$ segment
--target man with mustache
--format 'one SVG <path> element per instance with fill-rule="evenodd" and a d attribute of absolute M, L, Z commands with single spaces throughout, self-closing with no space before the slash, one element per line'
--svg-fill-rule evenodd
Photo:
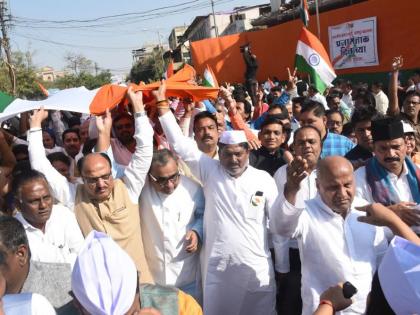
<path fill-rule="evenodd" d="M 217 145 L 219 137 L 217 126 L 217 121 L 214 115 L 207 111 L 204 111 L 197 114 L 194 118 L 193 127 L 194 135 L 194 139 L 197 143 L 198 149 L 210 157 L 217 160 L 219 159 L 218 153 L 218 149 Z"/>
<path fill-rule="evenodd" d="M 230 314 L 228 315 L 275 314 L 275 289 L 273 268 L 267 240 L 268 232 L 267 227 L 268 211 L 277 193 L 273 178 L 267 173 L 248 165 L 249 147 L 244 131 L 226 131 L 221 135 L 219 143 L 219 161 L 210 158 L 197 149 L 195 145 L 184 136 L 169 108 L 165 94 L 165 83 L 162 83 L 157 95 L 159 118 L 169 143 L 187 164 L 203 185 L 203 189 L 206 200 L 204 215 L 204 240 L 201 259 L 203 283 L 203 312 L 208 315 Z M 235 101 L 231 97 L 227 99 L 229 107 L 235 105 Z"/>
<path fill-rule="evenodd" d="M 305 172 L 308 163 L 287 167 L 291 178 L 295 178 L 292 183 L 286 183 L 284 194 L 279 196 L 270 210 L 270 230 L 283 236 L 297 239 L 299 246 L 302 265 L 302 289 L 303 315 L 311 315 L 320 303 L 320 294 L 330 286 L 341 281 L 350 281 L 359 291 L 353 296 L 354 302 L 351 307 L 338 314 L 344 315 L 363 314 L 366 304 L 366 297 L 370 290 L 372 278 L 381 258 L 387 249 L 387 242 L 382 228 L 361 224 L 357 219 L 365 213 L 356 210 L 356 207 L 366 205 L 365 201 L 355 197 L 355 184 L 352 164 L 343 157 L 335 156 L 329 156 L 319 161 L 317 165 L 316 187 L 318 191 L 314 199 L 307 200 L 303 204 L 298 193 L 300 185 L 299 180 L 308 176 Z"/>
<path fill-rule="evenodd" d="M 132 155 L 135 151 L 136 146 L 136 142 L 134 136 L 135 127 L 134 126 L 134 119 L 132 115 L 125 113 L 121 113 L 113 118 L 113 132 L 116 138 L 111 138 L 111 144 L 114 157 L 116 162 L 122 165 L 127 166 L 131 159 Z"/>
<path fill-rule="evenodd" d="M 402 122 L 392 118 L 380 119 L 372 122 L 372 127 L 373 149 L 374 157 L 369 160 L 364 167 L 359 168 L 355 173 L 356 183 L 357 181 L 356 195 L 370 202 L 375 202 L 380 203 L 390 208 L 404 220 L 408 225 L 417 226 L 420 224 L 419 210 L 412 209 L 420 202 L 420 170 L 406 155 L 406 144 L 404 138 L 404 132 Z M 418 233 L 420 231 L 417 227 L 415 230 Z"/>

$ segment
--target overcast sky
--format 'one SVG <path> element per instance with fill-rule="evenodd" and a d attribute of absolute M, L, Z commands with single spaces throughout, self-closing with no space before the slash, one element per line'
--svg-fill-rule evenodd
<path fill-rule="evenodd" d="M 158 42 L 157 30 L 161 33 L 161 42 L 166 42 L 172 28 L 181 25 L 188 25 L 198 15 L 206 15 L 211 13 L 210 0 L 118 0 L 39 0 L 33 1 L 9 0 L 10 12 L 12 16 L 10 35 L 12 50 L 34 51 L 34 62 L 37 67 L 51 66 L 58 70 L 65 67 L 64 55 L 68 52 L 79 53 L 98 63 L 100 68 L 109 69 L 115 74 L 128 73 L 132 63 L 131 50 L 147 44 Z M 215 11 L 226 11 L 238 6 L 245 6 L 266 3 L 270 2 L 266 0 L 215 0 Z M 102 18 L 113 15 L 123 15 L 110 18 Z M 84 23 L 79 20 L 90 20 Z"/>

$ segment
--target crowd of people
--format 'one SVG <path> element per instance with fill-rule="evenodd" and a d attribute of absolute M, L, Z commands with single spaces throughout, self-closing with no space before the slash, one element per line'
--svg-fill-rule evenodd
<path fill-rule="evenodd" d="M 164 79 L 149 103 L 144 103 L 142 92 L 128 88 L 128 106 L 119 106 L 99 116 L 39 109 L 4 123 L 0 133 L 0 278 L 1 314 L 42 314 L 243 315 L 420 314 L 420 72 L 415 73 L 408 88 L 399 87 L 399 73 L 404 61 L 398 56 L 392 62 L 389 88 L 378 82 L 371 85 L 340 80 L 322 93 L 289 70 L 286 84 L 269 80 L 260 83 L 251 78 L 243 85 L 223 83 L 217 99 L 196 102 L 188 98 L 168 97 Z"/>

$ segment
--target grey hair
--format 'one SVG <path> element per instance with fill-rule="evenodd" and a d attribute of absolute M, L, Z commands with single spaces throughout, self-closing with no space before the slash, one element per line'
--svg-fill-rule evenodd
<path fill-rule="evenodd" d="M 153 152 L 152 163 L 151 161 L 151 166 L 155 165 L 164 166 L 168 164 L 168 163 L 171 159 L 175 161 L 178 165 L 178 159 L 175 154 L 171 151 L 167 149 L 162 149 L 160 150 L 156 150 Z"/>

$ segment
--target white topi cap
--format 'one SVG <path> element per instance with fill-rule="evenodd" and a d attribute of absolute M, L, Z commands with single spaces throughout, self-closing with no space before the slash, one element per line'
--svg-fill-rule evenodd
<path fill-rule="evenodd" d="M 396 314 L 415 314 L 419 313 L 420 307 L 420 246 L 419 246 L 400 237 L 396 236 L 391 242 L 379 268 L 378 275 L 382 290 L 389 305 Z"/>
<path fill-rule="evenodd" d="M 409 123 L 402 121 L 404 134 L 409 133 L 415 133 L 414 129 L 413 128 Z"/>
<path fill-rule="evenodd" d="M 246 137 L 245 132 L 241 130 L 232 130 L 228 131 L 224 131 L 221 135 L 219 141 L 220 143 L 225 144 L 232 144 L 247 143 L 248 141 Z"/>
<path fill-rule="evenodd" d="M 80 252 L 75 263 L 72 274 L 72 290 L 75 296 L 80 303 L 90 314 L 101 315 L 116 315 L 125 314 L 133 304 L 136 292 L 137 282 L 137 271 L 134 262 L 126 252 L 106 234 L 92 230 L 86 238 L 84 246 Z"/>

